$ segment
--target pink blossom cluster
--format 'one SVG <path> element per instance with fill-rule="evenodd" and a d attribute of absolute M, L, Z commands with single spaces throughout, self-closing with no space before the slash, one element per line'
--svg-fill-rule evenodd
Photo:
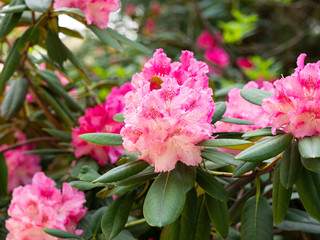
<path fill-rule="evenodd" d="M 304 64 L 306 54 L 301 54 L 297 60 L 297 67 L 292 75 L 275 81 L 275 94 L 269 98 L 263 100 L 262 108 L 268 113 L 273 132 L 277 129 L 282 129 L 293 134 L 296 138 L 301 138 L 308 136 L 316 135 L 320 136 L 320 62 Z"/>
<path fill-rule="evenodd" d="M 124 150 L 122 146 L 104 146 L 91 143 L 85 141 L 80 138 L 79 139 L 79 135 L 87 133 L 97 133 L 101 132 L 114 133 L 120 133 L 120 129 L 125 125 L 123 123 L 114 121 L 113 119 L 114 115 L 122 112 L 124 107 L 124 96 L 127 92 L 131 91 L 132 87 L 130 83 L 127 83 L 120 87 L 122 88 L 113 87 L 110 93 L 107 97 L 105 103 L 97 105 L 93 108 L 88 108 L 86 111 L 85 116 L 80 117 L 78 121 L 80 125 L 79 127 L 75 127 L 72 134 L 72 146 L 76 147 L 75 154 L 76 158 L 87 154 L 91 154 L 92 158 L 96 159 L 100 165 L 104 165 L 108 163 L 108 156 L 110 159 L 111 163 L 117 162 L 119 155 L 123 154 Z"/>
<path fill-rule="evenodd" d="M 72 187 L 67 183 L 63 183 L 62 188 L 62 193 L 59 189 L 55 188 L 55 182 L 49 178 L 42 172 L 37 172 L 32 179 L 32 184 L 15 188 L 13 192 L 11 203 L 8 210 L 8 214 L 11 218 L 7 219 L 5 225 L 9 232 L 6 239 L 9 240 L 55 240 L 58 238 L 48 235 L 42 229 L 49 228 L 59 229 L 80 235 L 83 230 L 76 230 L 77 224 L 86 213 L 87 209 L 83 207 L 85 200 L 84 193 Z"/>
<path fill-rule="evenodd" d="M 33 144 L 28 144 L 17 148 L 10 150 L 4 152 L 4 156 L 6 160 L 6 163 L 8 171 L 8 191 L 10 192 L 16 187 L 22 184 L 29 184 L 34 174 L 41 171 L 40 162 L 40 157 L 37 155 L 29 155 L 23 153 L 26 151 L 34 150 L 35 148 Z M 15 137 L 18 138 L 17 144 L 26 140 L 25 136 L 22 132 L 18 131 L 15 133 Z M 8 145 L 2 145 L 0 149 L 5 149 Z"/>
<path fill-rule="evenodd" d="M 237 64 L 240 68 L 245 70 L 246 69 L 250 69 L 254 67 L 252 60 L 249 58 L 242 57 L 238 57 L 237 60 Z"/>
<path fill-rule="evenodd" d="M 124 111 L 125 127 L 120 131 L 124 141 L 123 146 L 130 152 L 140 152 L 139 158 L 147 161 L 150 165 L 155 167 L 155 172 L 168 171 L 174 169 L 176 162 L 180 161 L 188 165 L 197 165 L 201 162 L 200 149 L 194 145 L 203 140 L 209 139 L 213 131 L 211 120 L 215 109 L 215 105 L 212 99 L 212 89 L 208 87 L 209 80 L 206 74 L 208 73 L 208 66 L 203 62 L 198 61 L 193 57 L 193 53 L 188 51 L 183 51 L 180 58 L 181 62 L 172 62 L 161 49 L 157 49 L 153 56 L 145 65 L 141 73 L 136 73 L 132 79 L 133 91 L 126 94 L 125 99 L 126 105 Z"/>
<path fill-rule="evenodd" d="M 63 7 L 74 8 L 78 8 L 85 14 L 87 23 L 90 24 L 94 24 L 103 29 L 107 28 L 107 27 L 109 20 L 109 14 L 116 11 L 120 8 L 120 4 L 118 0 L 55 0 L 54 5 L 54 9 L 57 9 Z"/>
<path fill-rule="evenodd" d="M 151 3 L 150 4 L 150 15 L 146 20 L 143 26 L 143 28 L 142 30 L 145 35 L 149 36 L 155 33 L 157 29 L 156 19 L 160 17 L 162 13 L 161 10 L 162 10 L 161 5 L 159 2 L 153 2 Z"/>
<path fill-rule="evenodd" d="M 234 88 L 228 94 L 227 109 L 224 115 L 224 117 L 238 118 L 250 121 L 254 123 L 254 125 L 240 125 L 229 123 L 221 122 L 217 122 L 215 125 L 216 127 L 215 132 L 226 132 L 249 131 L 254 130 L 270 126 L 268 116 L 263 110 L 260 106 L 255 105 L 247 101 L 241 97 L 240 93 L 240 89 Z M 261 89 L 267 91 L 274 92 L 274 88 L 272 84 L 266 81 L 262 82 L 261 86 L 257 83 L 253 81 L 249 81 L 243 88 L 248 88 Z"/>
<path fill-rule="evenodd" d="M 226 52 L 222 49 L 216 41 L 223 42 L 223 38 L 221 34 L 217 33 L 215 33 L 215 39 L 208 31 L 204 30 L 205 31 L 202 31 L 197 40 L 197 46 L 205 52 L 204 54 L 206 59 L 223 68 L 227 66 L 229 63 L 229 57 Z M 213 73 L 220 74 L 222 72 L 218 69 L 212 68 L 210 69 Z"/>

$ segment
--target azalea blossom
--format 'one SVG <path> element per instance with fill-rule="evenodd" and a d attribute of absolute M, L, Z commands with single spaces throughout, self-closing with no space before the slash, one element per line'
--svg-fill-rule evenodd
<path fill-rule="evenodd" d="M 293 74 L 287 77 L 283 77 L 275 82 L 275 95 L 263 100 L 262 108 L 268 113 L 273 132 L 275 134 L 276 129 L 281 129 L 293 134 L 296 138 L 301 138 L 308 136 L 316 135 L 320 136 L 320 66 L 320 60 L 316 63 L 309 63 L 305 66 L 304 61 L 306 54 L 301 54 L 297 60 L 297 66 L 298 66 Z"/>
<path fill-rule="evenodd" d="M 103 29 L 107 28 L 110 13 L 116 11 L 120 8 L 120 4 L 118 0 L 55 0 L 54 5 L 54 9 L 57 9 L 62 7 L 75 8 L 79 8 L 85 14 L 87 23 L 90 24 L 94 24 Z"/>
<path fill-rule="evenodd" d="M 124 150 L 122 146 L 106 146 L 90 143 L 81 139 L 79 135 L 87 133 L 120 133 L 120 129 L 125 125 L 123 123 L 114 121 L 113 118 L 115 114 L 121 113 L 124 107 L 124 96 L 129 90 L 130 92 L 132 88 L 130 83 L 125 83 L 119 90 L 117 87 L 113 87 L 110 93 L 107 97 L 105 103 L 97 105 L 93 108 L 88 108 L 86 111 L 85 116 L 80 117 L 78 121 L 80 125 L 79 127 L 75 127 L 72 133 L 72 146 L 76 148 L 75 152 L 75 156 L 78 158 L 84 155 L 91 154 L 92 158 L 96 159 L 100 165 L 104 165 L 108 163 L 108 157 L 111 163 L 115 163 L 118 159 L 119 155 L 122 155 Z"/>
<path fill-rule="evenodd" d="M 181 62 L 171 62 L 162 49 L 158 49 L 150 60 L 145 64 L 141 73 L 136 73 L 132 79 L 133 91 L 126 94 L 125 99 L 126 105 L 124 111 L 125 127 L 120 131 L 124 141 L 123 145 L 125 149 L 132 153 L 140 151 L 139 158 L 147 161 L 150 165 L 155 167 L 155 172 L 168 171 L 174 169 L 176 162 L 180 161 L 188 165 L 197 165 L 201 162 L 200 149 L 195 145 L 203 140 L 209 139 L 213 131 L 211 120 L 215 109 L 215 105 L 212 99 L 212 89 L 208 87 L 209 80 L 206 74 L 208 73 L 208 66 L 203 62 L 198 61 L 193 57 L 193 53 L 188 51 L 183 51 L 180 58 Z"/>
<path fill-rule="evenodd" d="M 77 224 L 86 213 L 87 209 L 82 206 L 85 202 L 85 194 L 72 187 L 67 183 L 63 183 L 62 188 L 62 192 L 55 187 L 55 182 L 49 178 L 42 172 L 37 172 L 32 179 L 32 184 L 15 188 L 12 195 L 11 203 L 8 210 L 8 214 L 11 218 L 6 221 L 5 225 L 9 233 L 6 239 L 9 240 L 55 240 L 60 239 L 47 234 L 42 230 L 46 228 L 53 228 L 66 231 L 80 235 L 83 230 L 76 230 Z"/>
<path fill-rule="evenodd" d="M 215 39 L 208 31 L 204 30 L 205 31 L 202 31 L 197 39 L 196 43 L 198 47 L 204 50 L 212 49 L 219 46 Z M 218 41 L 223 42 L 223 38 L 221 34 L 219 33 L 215 33 L 215 36 Z"/>

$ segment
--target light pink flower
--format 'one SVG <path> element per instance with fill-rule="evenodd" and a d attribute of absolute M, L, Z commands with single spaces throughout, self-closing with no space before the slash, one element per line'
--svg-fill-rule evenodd
<path fill-rule="evenodd" d="M 61 7 L 78 8 L 83 11 L 86 17 L 86 20 L 88 24 L 94 24 L 103 29 L 107 28 L 110 13 L 116 11 L 120 8 L 120 4 L 118 0 L 63 0 L 55 0 L 54 7 L 54 9 L 61 8 Z"/>
<path fill-rule="evenodd" d="M 214 38 L 208 31 L 204 30 L 205 31 L 202 31 L 198 38 L 196 42 L 198 47 L 204 50 L 212 49 L 213 48 L 218 47 L 218 45 L 215 39 Z M 218 41 L 223 42 L 223 38 L 221 34 L 219 33 L 214 33 Z"/>
<path fill-rule="evenodd" d="M 269 98 L 264 99 L 262 107 L 269 115 L 270 123 L 274 133 L 276 129 L 282 129 L 293 134 L 296 137 L 301 138 L 308 136 L 316 135 L 320 136 L 320 110 L 319 106 L 320 100 L 320 60 L 316 63 L 309 63 L 304 66 L 304 60 L 307 54 L 301 54 L 298 58 L 297 63 L 297 67 L 292 75 L 278 80 L 274 83 L 275 87 L 275 94 Z"/>
<path fill-rule="evenodd" d="M 156 16 L 154 17 L 159 17 L 161 14 L 161 9 L 162 11 L 161 6 L 162 5 L 158 2 L 153 2 L 150 4 L 150 8 L 151 12 Z"/>
<path fill-rule="evenodd" d="M 134 4 L 133 3 L 129 3 L 126 5 L 125 12 L 128 16 L 133 16 L 135 14 L 135 10 L 136 8 Z"/>
<path fill-rule="evenodd" d="M 124 141 L 123 146 L 130 152 L 141 152 L 139 158 L 148 162 L 151 166 L 155 166 L 155 171 L 169 171 L 174 169 L 176 162 L 180 161 L 188 165 L 197 165 L 201 162 L 200 149 L 194 145 L 203 140 L 209 139 L 213 130 L 211 123 L 211 119 L 215 109 L 215 105 L 212 99 L 212 89 L 208 87 L 208 66 L 203 62 L 198 61 L 193 57 L 193 53 L 188 51 L 183 51 L 180 58 L 181 62 L 171 62 L 162 49 L 158 49 L 153 56 L 144 66 L 142 72 L 134 75 L 132 79 L 133 91 L 126 94 L 125 99 L 126 106 L 124 110 L 125 122 L 125 127 L 120 131 Z"/>
<path fill-rule="evenodd" d="M 67 85 L 69 82 L 69 80 L 65 77 L 57 70 L 54 71 L 54 72 L 59 78 L 62 85 Z M 46 65 L 44 62 L 39 65 L 39 70 L 44 71 L 42 70 L 46 70 Z"/>
<path fill-rule="evenodd" d="M 125 83 L 119 90 L 117 87 L 113 87 L 110 93 L 106 99 L 106 103 L 100 104 L 92 108 L 88 108 L 84 116 L 80 117 L 78 121 L 80 125 L 79 127 L 75 127 L 72 134 L 72 146 L 76 148 L 75 152 L 75 156 L 78 157 L 89 154 L 91 154 L 93 158 L 97 160 L 100 165 L 104 165 L 108 163 L 108 156 L 110 159 L 111 163 L 117 162 L 119 155 L 123 154 L 124 150 L 122 146 L 104 146 L 86 142 L 77 136 L 86 133 L 97 133 L 101 132 L 112 133 L 120 133 L 120 129 L 125 125 L 123 123 L 114 121 L 113 118 L 116 113 L 121 113 L 124 107 L 124 96 L 129 90 L 130 92 L 132 88 L 130 83 Z"/>
<path fill-rule="evenodd" d="M 72 187 L 67 183 L 63 183 L 62 188 L 62 193 L 59 189 L 55 188 L 55 182 L 45 176 L 43 172 L 39 172 L 34 175 L 31 185 L 21 186 L 14 189 L 10 206 L 9 205 L 8 214 L 11 218 L 7 219 L 5 225 L 9 232 L 6 239 L 9 240 L 56 240 L 57 238 L 49 235 L 42 231 L 46 228 L 54 228 L 78 234 L 82 234 L 82 230 L 76 230 L 77 224 L 86 213 L 87 209 L 83 207 L 85 200 L 84 193 Z"/>
<path fill-rule="evenodd" d="M 5 151 L 4 154 L 8 170 L 8 192 L 10 192 L 16 187 L 22 184 L 29 184 L 32 178 L 35 173 L 41 171 L 40 162 L 40 157 L 37 155 L 29 155 L 23 153 L 26 151 L 34 150 L 35 148 L 33 144 L 28 144 L 11 150 Z M 25 135 L 19 131 L 15 133 L 15 137 L 18 138 L 17 144 L 26 140 Z M 0 149 L 5 149 L 8 145 L 2 145 Z"/>

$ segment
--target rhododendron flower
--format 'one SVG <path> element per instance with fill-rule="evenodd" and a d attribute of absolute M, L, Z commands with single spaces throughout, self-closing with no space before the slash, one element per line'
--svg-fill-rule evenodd
<path fill-rule="evenodd" d="M 120 4 L 118 0 L 55 0 L 54 7 L 54 9 L 61 8 L 61 7 L 78 8 L 82 10 L 86 17 L 86 20 L 88 24 L 94 24 L 103 29 L 107 28 L 107 25 L 109 21 L 109 14 L 116 11 L 120 8 Z"/>
<path fill-rule="evenodd" d="M 143 31 L 145 35 L 149 35 L 153 34 L 156 30 L 157 26 L 155 21 L 151 18 L 147 18 L 149 19 L 146 19 L 146 21 L 143 27 Z"/>
<path fill-rule="evenodd" d="M 22 184 L 27 184 L 31 183 L 31 180 L 34 174 L 41 171 L 40 162 L 40 156 L 36 155 L 29 155 L 23 153 L 26 151 L 34 150 L 35 148 L 33 144 L 28 144 L 11 150 L 5 151 L 4 154 L 6 160 L 6 164 L 8 169 L 8 191 L 10 192 L 16 187 Z M 18 138 L 17 144 L 26 140 L 25 135 L 19 131 L 15 133 L 15 137 Z M 5 149 L 8 145 L 2 145 L 0 149 Z"/>
<path fill-rule="evenodd" d="M 122 146 L 106 146 L 89 143 L 79 138 L 79 135 L 87 133 L 97 133 L 101 132 L 114 133 L 120 133 L 120 129 L 125 125 L 123 123 L 114 121 L 113 118 L 116 113 L 121 113 L 124 107 L 124 96 L 129 90 L 130 92 L 132 88 L 130 83 L 125 83 L 119 90 L 117 87 L 113 87 L 110 93 L 107 97 L 105 103 L 97 105 L 93 108 L 88 108 L 84 116 L 80 117 L 78 121 L 80 125 L 79 127 L 75 127 L 72 134 L 72 146 L 76 148 L 75 152 L 75 156 L 78 157 L 88 154 L 91 154 L 93 158 L 97 160 L 100 165 L 104 165 L 108 163 L 108 156 L 110 159 L 111 163 L 117 162 L 119 155 L 123 154 L 124 150 Z"/>
<path fill-rule="evenodd" d="M 132 79 L 133 91 L 126 94 L 125 99 L 126 106 L 124 110 L 125 127 L 120 131 L 124 141 L 123 146 L 130 152 L 140 152 L 139 158 L 148 162 L 151 166 L 155 166 L 155 171 L 169 171 L 174 169 L 176 162 L 180 161 L 188 165 L 197 165 L 201 162 L 200 149 L 194 145 L 203 140 L 209 139 L 213 131 L 213 127 L 211 124 L 212 116 L 215 109 L 215 105 L 212 99 L 212 89 L 208 87 L 209 80 L 206 74 L 208 73 L 208 66 L 203 62 L 198 61 L 193 57 L 193 53 L 188 51 L 183 51 L 180 58 L 181 62 L 171 62 L 162 49 L 158 49 L 150 60 L 145 64 L 141 73 L 136 73 Z"/>
<path fill-rule="evenodd" d="M 268 114 L 263 111 L 262 107 L 258 106 L 247 101 L 241 97 L 240 93 L 240 89 L 235 88 L 230 90 L 228 94 L 227 108 L 225 114 L 222 116 L 226 117 L 237 118 L 246 120 L 250 121 L 254 123 L 254 125 L 241 125 L 229 123 L 221 122 L 214 123 L 216 127 L 215 132 L 226 132 L 249 131 L 254 130 L 270 126 L 269 123 Z M 267 91 L 274 92 L 274 88 L 272 84 L 268 82 L 264 81 L 261 88 L 255 81 L 250 81 L 242 88 L 248 88 L 261 89 Z"/>
<path fill-rule="evenodd" d="M 242 57 L 238 57 L 237 60 L 237 65 L 242 69 L 249 69 L 253 68 L 253 63 L 251 59 Z"/>
<path fill-rule="evenodd" d="M 69 84 L 69 80 L 65 77 L 57 70 L 54 71 L 54 72 L 59 78 L 62 85 L 66 85 Z M 44 62 L 39 65 L 39 70 L 46 70 L 46 65 Z"/>
<path fill-rule="evenodd" d="M 205 53 L 205 57 L 210 61 L 216 64 L 221 67 L 226 67 L 229 63 L 229 57 L 225 51 L 223 49 L 219 48 L 213 48 L 215 49 L 207 50 Z"/>
<path fill-rule="evenodd" d="M 287 77 L 283 77 L 279 80 L 275 81 L 275 94 L 269 98 L 263 100 L 262 108 L 269 114 L 270 122 L 272 126 L 273 133 L 275 133 L 276 129 L 282 129 L 293 134 L 296 137 L 301 138 L 308 136 L 316 135 L 320 136 L 320 66 L 320 60 L 316 63 L 309 63 L 305 66 L 304 61 L 306 54 L 301 54 L 297 60 L 297 66 L 298 66 L 293 74 Z"/>
<path fill-rule="evenodd" d="M 151 12 L 156 16 L 154 17 L 159 17 L 161 14 L 161 4 L 158 2 L 153 2 L 150 4 L 150 8 Z"/>
<path fill-rule="evenodd" d="M 128 16 L 133 16 L 135 14 L 135 10 L 136 8 L 134 4 L 133 3 L 129 3 L 126 5 L 125 12 Z"/>
<path fill-rule="evenodd" d="M 212 49 L 213 48 L 218 47 L 218 44 L 217 44 L 215 39 L 214 38 L 208 31 L 204 30 L 204 32 L 203 30 L 197 39 L 197 43 L 196 41 L 198 47 L 204 50 Z M 223 38 L 221 34 L 219 33 L 215 33 L 215 37 L 216 37 L 218 41 L 222 42 L 223 40 Z"/>
<path fill-rule="evenodd" d="M 6 239 L 9 240 L 52 240 L 61 239 L 49 235 L 42 231 L 46 228 L 53 228 L 75 233 L 79 235 L 82 233 L 82 230 L 76 230 L 77 224 L 86 213 L 87 209 L 83 207 L 83 203 L 85 203 L 85 194 L 72 187 L 67 183 L 63 183 L 62 188 L 62 193 L 59 189 L 55 188 L 55 182 L 49 178 L 45 176 L 43 172 L 39 172 L 34 175 L 31 185 L 21 186 L 14 189 L 10 206 L 9 207 L 8 214 L 11 218 L 6 221 L 5 225 L 9 232 Z"/>

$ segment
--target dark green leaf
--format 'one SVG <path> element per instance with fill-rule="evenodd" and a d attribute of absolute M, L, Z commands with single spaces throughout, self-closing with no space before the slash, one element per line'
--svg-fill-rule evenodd
<path fill-rule="evenodd" d="M 59 30 L 60 32 L 66 35 L 77 38 L 82 39 L 83 39 L 83 37 L 79 32 L 68 28 L 62 27 L 60 25 Z"/>
<path fill-rule="evenodd" d="M 136 197 L 136 191 L 132 191 L 130 192 L 122 195 L 115 199 L 112 203 L 107 209 L 102 219 L 101 224 L 102 231 L 106 237 L 107 239 L 111 239 L 118 235 L 124 227 L 128 219 L 129 214 Z"/>
<path fill-rule="evenodd" d="M 209 195 L 206 195 L 206 204 L 208 213 L 213 224 L 216 230 L 224 239 L 228 236 L 229 228 L 229 224 L 228 207 L 226 202 L 224 202 L 217 200 Z"/>
<path fill-rule="evenodd" d="M 55 237 L 61 238 L 64 239 L 81 239 L 81 237 L 80 236 L 73 233 L 68 232 L 58 229 L 43 229 L 44 232 Z"/>
<path fill-rule="evenodd" d="M 253 143 L 252 142 L 239 139 L 212 139 L 210 140 L 204 140 L 197 144 L 197 146 L 214 147 L 228 148 L 231 149 L 237 149 L 241 150 L 253 145 Z"/>
<path fill-rule="evenodd" d="M 241 240 L 272 240 L 273 238 L 273 227 L 272 210 L 267 201 L 264 197 L 255 198 L 257 197 L 252 197 L 247 201 L 242 210 L 241 223 Z"/>
<path fill-rule="evenodd" d="M 9 34 L 12 30 L 17 24 L 22 14 L 22 11 L 18 11 L 20 12 L 12 13 L 8 13 L 1 19 L 0 28 L 0 38 L 2 39 Z M 9 6 L 9 7 L 18 6 L 19 6 L 25 2 L 22 0 L 12 0 Z"/>
<path fill-rule="evenodd" d="M 71 151 L 66 149 L 37 149 L 39 150 L 35 150 L 25 151 L 24 154 L 35 155 L 49 155 L 64 154 L 71 153 Z"/>
<path fill-rule="evenodd" d="M 300 153 L 303 158 L 320 158 L 320 139 L 318 136 L 314 135 L 315 136 L 308 137 L 304 137 L 304 138 L 299 140 L 299 149 Z"/>
<path fill-rule="evenodd" d="M 244 119 L 235 118 L 223 117 L 218 121 L 229 123 L 241 125 L 253 125 L 256 124 L 252 122 Z"/>
<path fill-rule="evenodd" d="M 41 129 L 43 130 L 52 136 L 59 138 L 65 141 L 71 142 L 72 138 L 71 139 L 71 134 L 66 132 L 54 129 L 45 128 Z"/>
<path fill-rule="evenodd" d="M 102 29 L 99 28 L 93 25 L 88 25 L 88 28 L 104 43 L 111 46 L 112 47 L 120 52 L 123 52 L 123 48 L 122 47 L 116 39 L 111 36 L 110 35 L 106 30 Z"/>
<path fill-rule="evenodd" d="M 24 78 L 19 78 L 21 79 L 16 79 L 11 85 L 9 90 L 5 97 L 1 106 L 1 115 L 7 120 L 8 120 L 14 117 L 18 114 L 24 103 L 24 101 L 28 92 L 28 81 Z"/>
<path fill-rule="evenodd" d="M 89 181 L 89 182 L 93 181 L 101 176 L 92 166 L 91 166 L 86 165 L 81 168 L 79 173 L 78 178 L 83 181 Z"/>
<path fill-rule="evenodd" d="M 143 172 L 124 179 L 115 183 L 115 185 L 120 186 L 124 186 L 136 184 L 141 184 L 145 182 L 158 176 L 159 173 L 156 173 L 152 171 L 147 171 L 149 172 Z"/>
<path fill-rule="evenodd" d="M 222 167 L 225 166 L 232 164 L 235 165 L 239 164 L 239 161 L 235 161 L 233 155 L 220 151 L 214 148 L 210 148 L 208 147 L 201 150 L 201 156 L 205 159 L 214 163 Z"/>
<path fill-rule="evenodd" d="M 209 239 L 211 230 L 210 219 L 205 202 L 205 195 L 203 194 L 202 196 L 198 198 L 198 215 L 197 219 L 195 236 L 194 240 L 205 240 Z"/>
<path fill-rule="evenodd" d="M 79 135 L 80 138 L 88 142 L 101 145 L 117 146 L 121 146 L 123 142 L 122 137 L 120 134 L 106 133 L 89 133 L 85 134 Z"/>
<path fill-rule="evenodd" d="M 302 168 L 299 151 L 298 148 L 298 144 L 296 140 L 294 140 L 292 144 L 288 146 L 288 147 L 284 152 L 281 160 L 280 175 L 280 179 L 283 186 L 288 189 L 288 188 L 292 187 L 298 178 L 300 174 L 300 172 Z"/>
<path fill-rule="evenodd" d="M 0 14 L 9 13 L 17 13 L 22 12 L 27 9 L 27 6 L 24 4 L 18 4 L 20 5 L 10 6 L 8 8 L 4 9 L 3 8 L 0 12 Z"/>
<path fill-rule="evenodd" d="M 38 40 L 40 31 L 38 27 L 36 26 L 30 26 L 23 34 L 20 39 L 17 46 L 17 51 L 18 49 L 19 54 L 22 54 L 25 49 L 27 42 L 30 41 L 33 43 L 36 43 Z"/>
<path fill-rule="evenodd" d="M 113 120 L 115 121 L 124 123 L 125 117 L 124 119 L 123 113 L 119 113 L 115 115 L 114 114 Z"/>
<path fill-rule="evenodd" d="M 91 220 L 90 227 L 94 237 L 99 233 L 103 232 L 102 231 L 101 226 L 102 217 L 103 217 L 105 212 L 106 212 L 107 207 L 102 207 L 95 211 L 94 215 L 93 215 Z"/>
<path fill-rule="evenodd" d="M 254 162 L 260 162 L 275 156 L 284 151 L 291 142 L 293 138 L 293 136 L 289 134 L 281 134 L 283 135 L 279 135 L 272 137 L 268 137 L 267 139 L 263 139 L 251 147 L 248 148 L 243 151 L 235 157 L 236 160 L 240 160 Z"/>
<path fill-rule="evenodd" d="M 7 195 L 7 191 L 8 177 L 8 171 L 6 163 L 6 160 L 3 154 L 0 154 L 0 197 L 3 197 Z"/>
<path fill-rule="evenodd" d="M 246 100 L 256 105 L 262 106 L 262 100 L 265 98 L 271 97 L 273 94 L 273 93 L 259 89 L 247 88 L 245 88 L 240 91 L 240 95 Z"/>
<path fill-rule="evenodd" d="M 95 180 L 93 181 L 96 182 L 109 183 L 121 180 L 136 174 L 140 172 L 150 165 L 146 162 L 142 160 L 138 160 L 136 161 L 130 162 L 111 169 L 107 172 Z"/>
<path fill-rule="evenodd" d="M 82 191 L 84 191 L 92 189 L 98 187 L 105 187 L 105 184 L 101 183 L 94 183 L 82 181 L 73 181 L 68 183 L 70 184 L 70 185 Z"/>
<path fill-rule="evenodd" d="M 114 238 L 112 239 L 115 240 L 136 240 L 136 238 L 130 233 L 131 232 L 127 230 L 123 230 Z"/>
<path fill-rule="evenodd" d="M 197 168 L 197 178 L 196 176 L 197 182 L 203 190 L 204 190 L 212 197 L 218 200 L 223 201 L 228 201 L 228 195 L 225 189 L 219 181 L 215 179 L 215 177 L 209 173 L 204 171 L 199 168 Z"/>
<path fill-rule="evenodd" d="M 144 203 L 143 210 L 144 216 L 146 220 L 149 225 L 154 226 L 160 227 L 168 225 L 174 222 L 179 216 L 182 210 L 185 203 L 186 195 L 185 188 L 180 187 L 184 185 L 183 180 L 176 170 L 172 170 L 174 171 L 168 172 L 160 173 L 156 179 L 151 186 L 148 192 Z"/>
<path fill-rule="evenodd" d="M 250 171 L 259 165 L 259 162 L 248 162 L 238 161 L 240 162 L 234 170 L 233 175 L 235 177 L 241 176 L 242 175 Z"/>
<path fill-rule="evenodd" d="M 63 62 L 67 60 L 67 54 L 65 50 L 66 47 L 64 46 L 56 32 L 50 29 L 47 31 L 47 35 L 46 42 L 48 55 L 50 59 L 56 62 L 61 66 L 63 65 Z"/>
<path fill-rule="evenodd" d="M 272 131 L 271 133 L 271 129 L 270 127 L 266 127 L 268 128 L 259 129 L 247 132 L 242 135 L 243 138 L 248 138 L 264 136 L 273 136 Z M 283 134 L 284 132 L 280 130 L 277 130 L 276 133 L 279 134 Z"/>
<path fill-rule="evenodd" d="M 232 89 L 236 88 L 241 89 L 244 85 L 245 84 L 238 83 L 234 84 L 230 86 L 220 89 L 216 91 L 215 92 L 215 97 L 218 98 L 227 96 L 227 95 L 231 89 Z"/>
<path fill-rule="evenodd" d="M 178 161 L 175 167 L 175 170 L 180 176 L 183 182 L 183 186 L 185 190 L 186 193 L 194 186 L 196 178 L 196 167 L 194 166 L 188 166 Z"/>
<path fill-rule="evenodd" d="M 29 9 L 34 10 L 32 11 L 45 12 L 50 8 L 52 1 L 53 0 L 36 0 L 38 1 L 30 0 L 25 0 L 25 2 Z"/>
<path fill-rule="evenodd" d="M 213 124 L 220 120 L 224 113 L 225 113 L 227 106 L 225 102 L 216 102 L 215 105 L 216 103 L 216 108 L 214 112 L 214 115 L 212 116 L 212 120 L 211 124 Z"/>
<path fill-rule="evenodd" d="M 320 158 L 305 158 L 301 157 L 301 162 L 304 167 L 309 170 L 313 172 L 320 173 Z"/>

